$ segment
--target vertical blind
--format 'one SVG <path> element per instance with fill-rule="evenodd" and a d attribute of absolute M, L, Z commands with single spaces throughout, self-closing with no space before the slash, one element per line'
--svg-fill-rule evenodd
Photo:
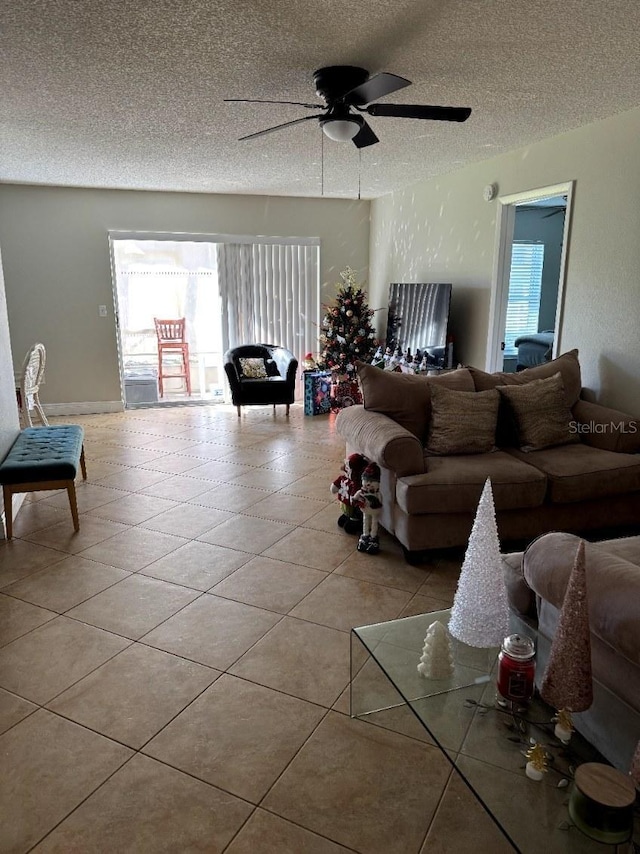
<path fill-rule="evenodd" d="M 504 341 L 504 355 L 517 355 L 517 349 L 513 344 L 519 336 L 538 333 L 538 325 L 544 256 L 544 244 L 518 241 L 513 243 Z"/>
<path fill-rule="evenodd" d="M 222 303 L 223 343 L 225 349 L 249 343 L 271 343 L 287 348 L 300 360 L 306 352 L 317 350 L 317 329 L 319 310 L 319 244 L 275 243 L 222 243 L 218 244 L 218 280 Z"/>

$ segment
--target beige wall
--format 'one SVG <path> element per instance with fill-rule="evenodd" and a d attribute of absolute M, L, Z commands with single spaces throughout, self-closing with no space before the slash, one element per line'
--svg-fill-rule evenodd
<path fill-rule="evenodd" d="M 393 281 L 449 281 L 453 282 L 452 321 L 459 360 L 484 367 L 495 240 L 497 202 L 485 203 L 481 191 L 487 183 L 497 182 L 503 195 L 576 180 L 565 294 L 564 320 L 561 332 L 561 350 L 579 347 L 584 383 L 604 403 L 640 414 L 640 162 L 637 151 L 640 137 L 640 108 L 530 146 L 415 185 L 372 203 L 370 263 L 372 306 L 386 305 L 387 285 Z"/>
<path fill-rule="evenodd" d="M 118 370 L 108 238 L 110 230 L 319 237 L 321 241 L 321 300 L 331 301 L 340 271 L 348 264 L 364 278 L 368 275 L 369 202 L 361 201 L 119 191 L 4 185 L 0 186 L 0 247 L 3 253 L 10 328 L 17 362 L 35 340 L 41 340 L 47 348 L 47 372 L 41 400 L 51 403 L 121 400 Z M 110 306 L 108 319 L 98 317 L 99 304 Z"/>

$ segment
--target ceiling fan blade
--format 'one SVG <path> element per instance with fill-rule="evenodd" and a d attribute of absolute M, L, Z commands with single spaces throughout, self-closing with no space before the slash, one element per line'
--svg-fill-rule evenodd
<path fill-rule="evenodd" d="M 239 138 L 239 141 L 255 138 L 277 131 L 283 128 L 289 127 L 309 120 L 317 120 L 321 117 L 314 115 L 309 115 L 301 118 L 283 123 Z"/>
<path fill-rule="evenodd" d="M 382 97 L 405 87 L 411 85 L 411 81 L 397 75 L 384 72 L 375 75 L 349 91 L 344 95 L 344 99 L 347 103 L 361 106 L 372 102 Z"/>
<path fill-rule="evenodd" d="M 368 123 L 363 120 L 363 123 L 359 131 L 352 140 L 355 146 L 360 149 L 375 144 L 380 141 Z"/>
<path fill-rule="evenodd" d="M 296 102 L 273 100 L 249 99 L 222 99 L 226 102 L 257 103 L 294 105 L 312 109 L 326 109 L 326 105 L 322 104 L 315 104 Z"/>
<path fill-rule="evenodd" d="M 365 108 L 364 112 L 374 116 L 380 116 L 434 120 L 461 122 L 466 121 L 472 112 L 471 108 L 447 107 L 438 106 L 416 105 L 374 104 Z"/>

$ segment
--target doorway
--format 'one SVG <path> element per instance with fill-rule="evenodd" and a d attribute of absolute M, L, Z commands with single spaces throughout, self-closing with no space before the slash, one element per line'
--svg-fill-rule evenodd
<path fill-rule="evenodd" d="M 217 244 L 213 242 L 136 237 L 119 239 L 112 236 L 111 242 L 122 389 L 125 408 L 170 404 L 223 401 L 224 392 L 223 352 L 221 320 L 221 303 L 217 271 Z M 169 328 L 176 341 L 164 345 L 161 356 L 159 342 L 166 333 Z M 171 327 L 159 327 L 157 320 L 172 321 Z"/>
<path fill-rule="evenodd" d="M 550 360 L 558 354 L 560 344 L 565 271 L 569 234 L 573 182 L 499 198 L 496 259 L 491 304 L 486 369 L 490 371 L 518 371 Z"/>

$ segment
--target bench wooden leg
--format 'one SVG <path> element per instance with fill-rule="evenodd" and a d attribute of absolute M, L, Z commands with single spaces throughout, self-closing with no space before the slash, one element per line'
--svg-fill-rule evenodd
<path fill-rule="evenodd" d="M 66 486 L 68 494 L 71 512 L 74 525 L 74 529 L 77 533 L 80 527 L 79 522 L 75 486 L 74 481 L 68 481 Z"/>
<path fill-rule="evenodd" d="M 4 510 L 5 514 L 5 522 L 6 536 L 7 540 L 11 540 L 13 532 L 12 529 L 12 500 L 13 492 L 10 485 L 4 485 L 3 488 Z"/>
<path fill-rule="evenodd" d="M 286 417 L 289 417 L 290 411 L 290 404 L 286 404 Z"/>
<path fill-rule="evenodd" d="M 85 460 L 84 447 L 82 447 L 80 459 L 81 470 L 82 474 L 83 480 L 87 480 L 86 465 Z"/>

